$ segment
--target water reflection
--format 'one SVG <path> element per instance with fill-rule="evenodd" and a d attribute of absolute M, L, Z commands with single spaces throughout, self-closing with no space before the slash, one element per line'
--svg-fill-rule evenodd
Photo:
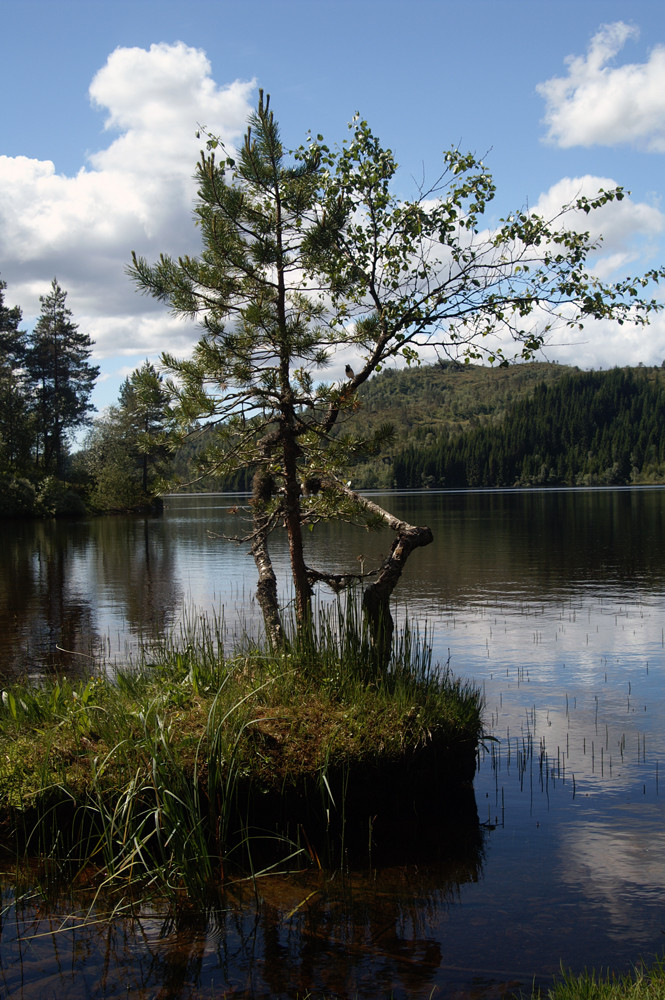
<path fill-rule="evenodd" d="M 265 878 L 230 891 L 227 907 L 206 920 L 185 911 L 166 919 L 155 909 L 141 908 L 130 918 L 106 920 L 99 906 L 87 911 L 85 900 L 74 898 L 43 908 L 33 901 L 16 903 L 5 893 L 0 958 L 0 977 L 6 996 L 26 1000 L 47 996 L 92 997 L 102 1000 L 123 996 L 183 998 L 228 995 L 260 998 L 305 996 L 311 991 L 328 996 L 429 996 L 442 968 L 443 950 L 435 930 L 447 912 L 458 908 L 461 886 L 480 877 L 482 839 L 476 822 L 464 844 L 457 835 L 458 853 L 424 864 L 374 869 L 366 873 L 313 871 Z"/>
<path fill-rule="evenodd" d="M 431 525 L 436 543 L 418 553 L 418 566 L 411 562 L 407 570 L 410 580 L 421 578 L 437 582 L 436 598 L 461 604 L 476 596 L 494 594 L 514 600 L 569 599 L 593 581 L 596 586 L 658 588 L 662 594 L 665 568 L 660 557 L 665 537 L 665 497 L 660 490 L 610 491 L 543 491 L 443 494 L 426 495 L 419 506 L 419 497 L 398 497 L 399 515 Z"/>
<path fill-rule="evenodd" d="M 433 527 L 435 542 L 412 556 L 398 590 L 398 600 L 416 620 L 429 620 L 441 640 L 463 627 L 462 641 L 474 645 L 476 632 L 487 638 L 487 615 L 499 613 L 492 640 L 502 628 L 506 638 L 492 644 L 501 658 L 509 641 L 523 661 L 533 614 L 559 615 L 560 629 L 555 639 L 562 650 L 570 617 L 588 612 L 589 599 L 605 604 L 602 613 L 624 615 L 642 607 L 642 621 L 635 623 L 650 644 L 662 625 L 650 611 L 660 608 L 665 590 L 665 491 L 648 490 L 398 494 L 383 498 L 395 515 Z M 210 537 L 209 532 L 236 534 L 235 497 L 169 497 L 164 518 L 109 517 L 77 522 L 19 522 L 0 525 L 0 653 L 5 673 L 81 667 L 81 655 L 122 661 L 144 641 L 159 638 L 182 619 L 186 605 L 200 612 L 223 612 L 231 629 L 256 629 L 260 621 L 252 601 L 256 572 L 246 547 Z M 357 570 L 360 555 L 367 569 L 377 565 L 393 539 L 389 532 L 370 533 L 348 526 L 321 524 L 306 539 L 308 558 L 340 572 Z M 277 534 L 274 558 L 285 604 L 289 599 L 287 542 Z M 615 642 L 604 651 L 611 656 Z"/>
<path fill-rule="evenodd" d="M 187 921 L 167 925 L 156 911 L 97 930 L 71 924 L 54 938 L 49 933 L 71 908 L 7 910 L 4 920 L 1 959 L 9 996 L 42 997 L 34 977 L 54 975 L 53 992 L 71 991 L 74 996 L 207 997 L 222 995 L 293 996 L 311 991 L 362 997 L 427 997 L 435 986 L 446 995 L 500 996 L 510 987 L 529 989 L 534 976 L 544 985 L 561 967 L 608 966 L 622 970 L 662 949 L 665 926 L 665 856 L 661 845 L 665 811 L 665 490 L 393 495 L 388 505 L 400 517 L 433 527 L 436 543 L 413 554 L 399 587 L 400 613 L 429 623 L 434 657 L 483 687 L 490 741 L 482 754 L 474 789 L 483 833 L 469 834 L 470 854 L 446 839 L 436 820 L 422 856 L 375 859 L 372 872 L 329 877 L 313 872 L 262 883 L 258 909 L 251 891 L 243 892 L 212 927 Z M 83 651 L 119 653 L 176 625 L 189 601 L 202 613 L 223 607 L 243 624 L 256 623 L 250 600 L 256 573 L 245 547 L 209 539 L 208 528 L 231 534 L 237 529 L 226 498 L 173 498 L 162 520 L 107 519 L 75 525 L 46 524 L 11 526 L 0 544 L 0 637 L 4 663 L 37 671 L 56 664 L 55 644 Z M 379 560 L 392 536 L 319 524 L 307 540 L 311 554 L 342 571 Z M 286 544 L 278 537 L 274 560 L 288 601 Z"/>
<path fill-rule="evenodd" d="M 663 895 L 663 872 L 665 868 L 665 844 L 662 838 L 653 834 L 659 829 L 663 816 L 662 806 L 657 803 L 639 803 L 639 807 L 621 804 L 611 822 L 604 816 L 591 813 L 586 819 L 570 822 L 562 832 L 560 850 L 565 862 L 562 876 L 567 883 L 588 885 L 588 897 L 605 911 L 609 937 L 622 942 L 629 927 L 631 938 L 638 947 L 649 949 L 652 945 L 655 929 L 665 934 L 665 899 Z"/>
<path fill-rule="evenodd" d="M 83 658 L 92 656 L 96 642 L 93 613 L 87 582 L 80 579 L 80 568 L 86 556 L 86 540 L 79 524 L 73 525 L 66 535 L 52 524 L 44 522 L 19 522 L 3 526 L 0 556 L 2 597 L 0 620 L 4 672 L 19 673 L 55 669 L 64 662 L 75 672 L 83 664 L 61 650 L 77 649 Z"/>
<path fill-rule="evenodd" d="M 101 518 L 88 521 L 17 522 L 0 526 L 0 643 L 3 673 L 20 675 L 66 670 L 72 674 L 89 670 L 91 666 L 116 659 L 145 638 L 161 635 L 171 627 L 182 601 L 180 582 L 174 570 L 172 538 L 157 519 Z"/>
<path fill-rule="evenodd" d="M 99 594 L 96 610 L 99 616 L 107 619 L 112 614 L 119 629 L 139 638 L 163 634 L 172 624 L 176 610 L 182 602 L 181 583 L 175 568 L 176 558 L 174 540 L 159 518 L 100 518 L 92 522 L 88 558 L 93 593 Z"/>

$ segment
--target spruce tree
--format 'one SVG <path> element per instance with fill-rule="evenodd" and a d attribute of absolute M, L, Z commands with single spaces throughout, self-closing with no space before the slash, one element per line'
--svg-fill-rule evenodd
<path fill-rule="evenodd" d="M 121 386 L 119 397 L 119 409 L 129 456 L 133 461 L 138 472 L 143 496 L 147 499 L 153 499 L 157 481 L 165 474 L 172 448 L 172 418 L 168 405 L 168 397 L 161 376 L 153 365 L 146 360 L 143 365 L 132 373 Z"/>
<path fill-rule="evenodd" d="M 89 422 L 89 413 L 93 408 L 89 399 L 100 369 L 88 363 L 92 350 L 92 342 L 89 336 L 81 332 L 73 321 L 71 311 L 66 305 L 66 294 L 54 277 L 49 295 L 40 297 L 42 309 L 26 352 L 26 364 L 36 424 L 39 456 L 38 466 L 42 472 L 63 478 L 65 459 L 68 453 L 68 433 Z"/>
<path fill-rule="evenodd" d="M 152 505 L 171 469 L 174 444 L 173 421 L 162 379 L 153 365 L 147 361 L 122 382 L 118 404 L 107 408 L 96 421 L 76 461 L 90 482 L 89 499 L 97 510 L 135 510 Z"/>

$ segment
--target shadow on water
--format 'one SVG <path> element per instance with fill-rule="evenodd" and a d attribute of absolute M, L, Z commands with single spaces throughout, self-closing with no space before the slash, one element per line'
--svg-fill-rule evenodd
<path fill-rule="evenodd" d="M 422 824 L 415 840 L 413 824 L 397 823 L 384 837 L 379 865 L 363 870 L 342 869 L 332 872 L 315 869 L 263 877 L 229 886 L 221 908 L 203 915 L 185 907 L 166 916 L 157 903 L 136 903 L 123 915 L 107 917 L 113 901 L 79 892 L 41 894 L 36 888 L 16 899 L 9 888 L 4 888 L 0 956 L 0 982 L 4 996 L 29 1000 L 63 996 L 104 1000 L 123 997 L 142 998 L 269 997 L 427 997 L 442 980 L 460 987 L 469 974 L 459 975 L 436 930 L 459 909 L 461 888 L 482 878 L 484 836 L 471 795 L 464 818 L 458 816 L 455 823 Z"/>

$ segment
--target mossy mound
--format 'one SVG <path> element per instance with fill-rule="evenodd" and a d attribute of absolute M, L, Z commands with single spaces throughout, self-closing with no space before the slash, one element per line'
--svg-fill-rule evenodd
<path fill-rule="evenodd" d="M 73 858 L 81 865 L 94 859 L 109 873 L 153 865 L 178 872 L 203 860 L 203 869 L 242 864 L 266 842 L 283 855 L 285 843 L 311 861 L 334 855 L 340 841 L 367 840 L 367 824 L 386 827 L 393 819 L 450 811 L 469 788 L 474 772 L 481 722 L 479 692 L 428 665 L 394 661 L 387 673 L 369 680 L 367 665 L 309 655 L 300 659 L 294 650 L 278 656 L 255 650 L 222 659 L 211 645 L 187 646 L 138 669 L 71 683 L 63 680 L 5 690 L 0 713 L 0 819 L 6 835 L 21 850 Z"/>

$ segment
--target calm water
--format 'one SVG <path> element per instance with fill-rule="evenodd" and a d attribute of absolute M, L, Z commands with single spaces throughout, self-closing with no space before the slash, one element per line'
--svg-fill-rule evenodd
<path fill-rule="evenodd" d="M 428 622 L 435 656 L 484 688 L 489 740 L 474 783 L 479 825 L 457 832 L 440 827 L 392 865 L 366 872 L 308 873 L 263 882 L 258 903 L 249 890 L 229 898 L 229 910 L 208 926 L 168 924 L 157 912 L 102 924 L 85 923 L 69 904 L 14 909 L 7 891 L 0 954 L 0 979 L 7 997 L 136 997 L 301 996 L 310 990 L 333 996 L 385 997 L 490 996 L 548 981 L 561 967 L 609 966 L 620 970 L 663 951 L 665 929 L 665 490 L 393 495 L 385 500 L 397 515 L 434 528 L 435 544 L 413 554 L 398 595 L 411 618 Z M 256 574 L 245 547 L 208 537 L 208 529 L 227 534 L 243 530 L 229 497 L 171 498 L 163 519 L 105 519 L 77 524 L 3 525 L 0 621 L 0 663 L 6 673 L 77 670 L 91 661 L 112 664 L 182 621 L 184 609 L 218 612 L 223 605 L 229 631 L 258 627 L 251 596 Z M 310 538 L 312 554 L 341 569 L 374 565 L 392 536 L 319 526 Z M 287 555 L 283 544 L 275 563 L 283 568 Z"/>

